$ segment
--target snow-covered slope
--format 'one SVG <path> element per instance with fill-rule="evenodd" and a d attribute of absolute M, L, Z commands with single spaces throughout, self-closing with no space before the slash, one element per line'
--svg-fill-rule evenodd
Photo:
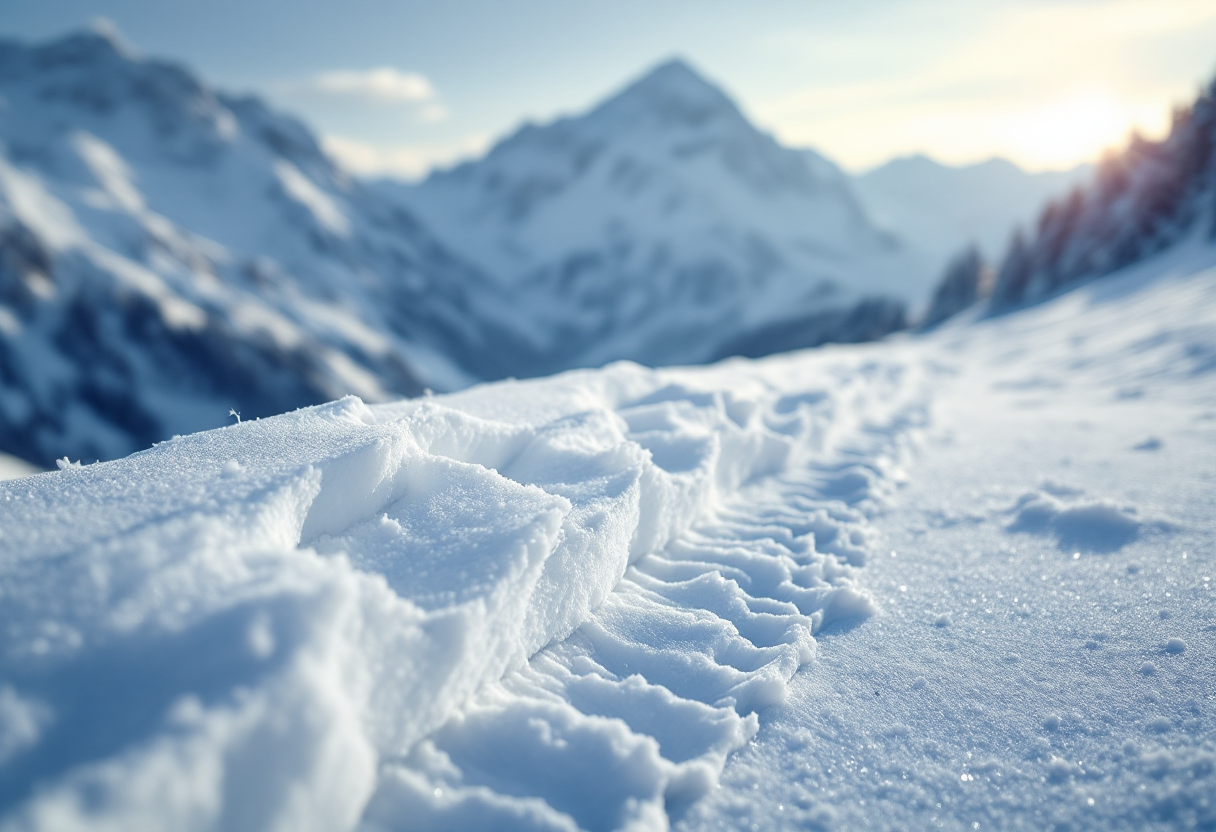
<path fill-rule="evenodd" d="M 896 303 L 870 304 L 848 321 L 839 314 L 869 296 L 919 300 L 935 277 L 934 267 L 870 221 L 845 179 L 755 129 L 729 98 L 680 60 L 660 66 L 586 114 L 540 126 L 528 125 L 493 148 L 485 158 L 433 175 L 416 187 L 381 185 L 417 212 L 441 237 L 495 275 L 535 311 L 539 344 L 568 360 L 594 365 L 618 357 L 654 364 L 703 361 L 719 355 L 756 354 L 831 340 L 856 340 L 894 329 L 903 318 Z"/>
<path fill-rule="evenodd" d="M 813 631 L 829 621 L 868 614 L 872 606 L 850 585 L 867 552 L 866 513 L 888 488 L 906 433 L 920 420 L 919 386 L 910 368 L 860 354 L 734 365 L 707 371 L 652 371 L 628 365 L 371 408 L 354 399 L 174 440 L 122 461 L 72 468 L 0 486 L 0 691 L 0 828 L 349 829 L 362 817 L 367 828 L 655 828 L 712 788 L 727 755 L 757 732 L 756 710 L 781 700 L 789 678 L 814 655 Z"/>
<path fill-rule="evenodd" d="M 1216 357 L 1216 249 L 1187 244 L 1029 309 L 980 321 L 955 320 L 929 337 L 899 345 L 907 357 L 916 351 L 933 363 L 928 419 L 904 488 L 872 525 L 878 553 L 855 578 L 882 610 L 860 627 L 820 630 L 816 662 L 793 678 L 786 703 L 764 712 L 758 738 L 729 761 L 717 790 L 688 814 L 680 829 L 1003 830 L 1204 830 L 1216 827 Z"/>
<path fill-rule="evenodd" d="M 372 401 L 504 374 L 526 357 L 496 321 L 497 289 L 444 250 L 407 212 L 382 200 L 331 165 L 305 127 L 252 99 L 218 95 L 177 66 L 140 58 L 112 36 L 89 32 L 38 46 L 0 41 L 0 448 L 48 465 L 56 457 L 113 458 L 172 435 L 223 424 L 231 408 L 247 416 L 266 415 L 354 392 Z"/>
<path fill-rule="evenodd" d="M 899 235 L 910 247 L 925 254 L 940 269 L 968 245 L 974 245 L 986 261 L 994 261 L 1005 253 L 1015 229 L 1030 227 L 1049 200 L 1060 197 L 1091 176 L 1092 166 L 1083 165 L 1068 171 L 1029 173 L 1003 158 L 957 167 L 944 165 L 921 154 L 896 159 L 853 179 L 858 198 L 877 224 Z"/>
<path fill-rule="evenodd" d="M 1211 500 L 1216 334 L 1216 250 L 1192 244 L 1049 304 L 993 320 L 951 322 L 931 335 L 682 370 L 650 370 L 628 364 L 372 407 L 354 399 L 181 438 L 125 459 L 0 483 L 0 829 L 626 829 L 778 827 L 1036 827 L 1169 828 L 1210 824 L 1216 772 L 1211 578 L 1216 542 Z"/>

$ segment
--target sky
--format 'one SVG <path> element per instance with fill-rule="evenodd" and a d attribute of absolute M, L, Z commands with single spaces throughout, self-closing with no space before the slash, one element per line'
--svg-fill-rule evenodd
<path fill-rule="evenodd" d="M 106 19 L 142 54 L 179 60 L 221 89 L 261 94 L 314 127 L 330 151 L 357 172 L 417 178 L 431 168 L 474 156 L 528 120 L 541 122 L 585 110 L 661 61 L 681 56 L 731 95 L 755 123 L 788 145 L 814 147 L 850 170 L 863 171 L 896 156 L 924 153 L 948 164 L 966 164 L 1001 155 L 1031 170 L 1061 169 L 1096 159 L 1104 149 L 1120 145 L 1134 129 L 1151 138 L 1165 134 L 1173 107 L 1188 102 L 1216 73 L 1216 0 L 853 0 L 850 4 L 817 0 L 617 0 L 605 4 L 582 0 L 453 0 L 418 2 L 397 0 L 3 0 L 0 36 L 41 40 Z"/>

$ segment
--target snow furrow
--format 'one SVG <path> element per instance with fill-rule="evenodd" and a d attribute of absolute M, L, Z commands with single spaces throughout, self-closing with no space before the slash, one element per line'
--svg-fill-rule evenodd
<path fill-rule="evenodd" d="M 814 632 L 829 622 L 869 616 L 873 602 L 853 588 L 851 563 L 864 560 L 867 511 L 877 507 L 887 480 L 850 494 L 855 507 L 846 506 L 801 459 L 781 473 L 746 486 L 664 547 L 633 562 L 613 591 L 573 635 L 535 655 L 526 667 L 485 688 L 456 717 L 403 758 L 386 762 L 362 825 L 366 830 L 426 829 L 664 829 L 715 785 L 727 757 L 757 733 L 757 710 L 783 700 L 789 679 L 815 655 Z M 923 405 L 902 398 L 882 428 L 872 425 L 839 453 L 872 460 L 876 468 L 902 452 L 909 426 L 924 419 Z M 536 817 L 536 806 L 547 807 L 543 821 Z M 866 401 L 871 418 L 882 412 Z"/>
<path fill-rule="evenodd" d="M 916 372 L 861 360 L 862 352 L 694 370 L 652 371 L 629 365 L 370 408 L 355 399 L 178 439 L 132 457 L 0 485 L 0 694 L 6 721 L 0 736 L 0 829 L 107 828 L 143 829 L 660 828 L 713 785 L 727 755 L 756 731 L 755 711 L 781 699 L 790 676 L 814 654 L 813 631 L 829 621 L 869 612 L 869 602 L 851 588 L 851 570 L 865 559 L 867 518 L 898 471 L 892 463 L 923 411 Z"/>

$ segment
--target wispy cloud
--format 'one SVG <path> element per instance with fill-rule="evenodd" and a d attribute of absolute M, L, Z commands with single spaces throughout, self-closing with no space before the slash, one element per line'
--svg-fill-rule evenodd
<path fill-rule="evenodd" d="M 322 144 L 327 153 L 343 167 L 356 174 L 367 176 L 389 176 L 410 180 L 421 179 L 434 168 L 449 165 L 463 159 L 480 155 L 489 147 L 489 136 L 471 136 L 453 144 L 418 144 L 387 146 L 379 146 L 340 136 L 328 135 L 322 138 Z"/>
<path fill-rule="evenodd" d="M 416 103 L 433 101 L 437 96 L 430 80 L 420 73 L 404 72 L 390 65 L 366 70 L 339 70 L 320 73 L 313 78 L 308 85 L 314 91 L 337 96 L 350 97 L 385 103 Z"/>

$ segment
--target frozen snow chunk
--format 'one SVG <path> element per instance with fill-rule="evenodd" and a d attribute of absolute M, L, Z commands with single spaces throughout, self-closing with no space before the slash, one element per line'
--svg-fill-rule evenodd
<path fill-rule="evenodd" d="M 1165 652 L 1175 655 L 1184 652 L 1187 648 L 1187 644 L 1180 638 L 1174 637 L 1167 640 L 1164 646 Z"/>
<path fill-rule="evenodd" d="M 1129 509 L 1122 509 L 1110 503 L 1095 503 L 1075 506 L 1061 510 L 1054 519 L 1054 527 L 1061 544 L 1067 548 L 1074 546 L 1087 547 L 1095 551 L 1108 551 L 1120 548 L 1137 537 L 1141 528 L 1141 522 L 1133 517 Z"/>
<path fill-rule="evenodd" d="M 846 586 L 833 589 L 825 598 L 822 612 L 813 614 L 818 620 L 816 630 L 831 623 L 864 619 L 873 615 L 879 610 L 872 598 L 853 587 Z"/>
<path fill-rule="evenodd" d="M 1146 730 L 1152 733 L 1168 733 L 1172 728 L 1172 722 L 1167 718 L 1160 715 L 1149 720 L 1146 724 Z"/>
<path fill-rule="evenodd" d="M 375 832 L 391 832 L 424 829 L 434 832 L 463 832 L 467 830 L 488 829 L 509 832 L 579 832 L 579 826 L 571 817 L 550 807 L 544 800 L 534 797 L 516 797 L 502 794 L 484 786 L 445 783 L 438 785 L 419 772 L 398 765 L 383 771 L 377 788 L 362 817 L 360 828 Z"/>
<path fill-rule="evenodd" d="M 378 516 L 364 521 L 339 534 L 318 538 L 313 545 L 323 554 L 345 554 L 357 569 L 383 575 L 394 592 L 425 609 L 441 609 L 491 595 L 501 587 L 517 597 L 529 594 L 531 587 L 520 585 L 531 568 L 533 584 L 544 561 L 555 547 L 562 519 L 570 512 L 570 501 L 532 486 L 522 485 L 479 466 L 434 458 L 415 461 L 402 473 L 406 493 Z"/>
<path fill-rule="evenodd" d="M 581 829 L 595 830 L 664 828 L 667 819 L 663 808 L 665 787 L 673 766 L 661 756 L 655 739 L 632 733 L 621 720 L 583 714 L 566 703 L 525 698 L 513 699 L 490 695 L 444 726 L 436 735 L 435 743 L 445 750 L 462 773 L 465 784 L 493 787 L 498 792 L 542 799 L 548 806 L 574 819 Z"/>
<path fill-rule="evenodd" d="M 1058 783 L 1067 780 L 1081 772 L 1080 768 L 1076 765 L 1063 758 L 1053 755 L 1050 759 L 1047 765 L 1047 777 L 1051 782 Z"/>
<path fill-rule="evenodd" d="M 1011 531 L 1055 536 L 1061 549 L 1100 552 L 1116 551 L 1139 537 L 1147 525 L 1136 515 L 1134 508 L 1118 506 L 1107 501 L 1068 504 L 1048 494 L 1030 492 L 1020 498 L 1010 511 L 1014 514 L 1014 519 L 1006 528 Z M 1164 524 L 1152 524 L 1159 529 L 1165 529 Z"/>
<path fill-rule="evenodd" d="M 1160 450 L 1163 446 L 1162 440 L 1157 437 L 1149 437 L 1133 446 L 1132 449 L 1136 451 L 1143 451 L 1147 452 Z"/>

